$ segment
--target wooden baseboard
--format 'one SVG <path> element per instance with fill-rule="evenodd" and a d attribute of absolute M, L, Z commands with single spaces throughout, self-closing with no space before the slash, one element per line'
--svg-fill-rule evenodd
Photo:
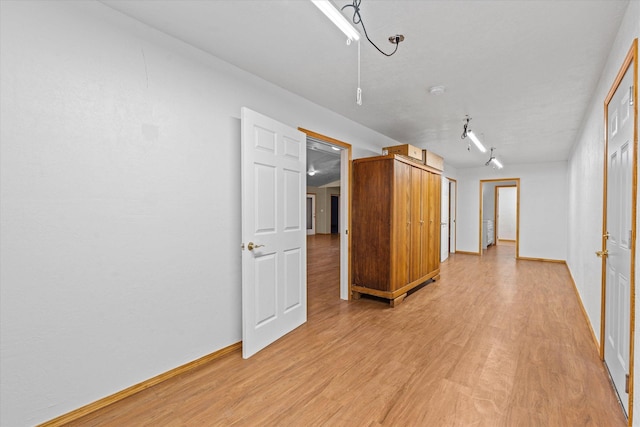
<path fill-rule="evenodd" d="M 568 271 L 574 291 L 578 300 L 579 304 L 588 327 L 592 337 L 594 344 L 599 355 L 600 355 L 600 344 L 594 331 L 587 312 L 583 304 L 583 302 L 577 287 L 576 283 L 572 274 L 571 270 L 565 261 L 565 265 Z"/>
<path fill-rule="evenodd" d="M 75 410 L 38 425 L 37 427 L 55 427 L 62 426 L 94 412 L 105 407 L 172 378 L 192 370 L 198 367 L 215 360 L 227 354 L 242 349 L 242 342 L 238 342 L 188 363 L 161 374 L 101 399 L 81 407 Z"/>
<path fill-rule="evenodd" d="M 481 254 L 477 252 L 462 251 L 458 250 L 456 250 L 455 254 L 475 255 L 478 256 Z"/>
<path fill-rule="evenodd" d="M 517 257 L 516 260 L 531 261 L 549 262 L 554 263 L 561 263 L 566 265 L 566 261 L 565 260 L 551 259 L 542 258 L 522 257 Z"/>

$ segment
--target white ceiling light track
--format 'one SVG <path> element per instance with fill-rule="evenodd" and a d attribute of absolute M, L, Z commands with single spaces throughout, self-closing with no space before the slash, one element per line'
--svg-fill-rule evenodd
<path fill-rule="evenodd" d="M 470 124 L 471 118 L 467 115 L 464 120 L 463 128 L 463 132 L 461 136 L 461 140 L 469 137 L 469 139 L 481 153 L 486 153 L 486 148 L 475 134 L 470 128 Z M 491 151 L 489 160 L 485 164 L 485 166 L 492 165 L 494 168 L 501 169 L 503 168 L 503 164 L 494 156 L 495 147 L 491 147 Z M 470 152 L 470 143 L 467 148 Z"/>
<path fill-rule="evenodd" d="M 350 44 L 352 40 L 359 41 L 360 37 L 360 34 L 349 22 L 335 7 L 331 1 L 327 0 L 311 0 L 313 4 L 325 14 L 347 37 L 347 44 Z"/>
<path fill-rule="evenodd" d="M 493 165 L 493 168 L 502 169 L 503 167 L 502 163 L 495 157 L 493 153 L 495 149 L 495 147 L 491 147 L 491 152 L 489 160 L 485 163 L 485 166 Z"/>
<path fill-rule="evenodd" d="M 480 152 L 485 153 L 487 150 L 475 134 L 470 128 L 470 124 L 471 118 L 467 115 L 464 120 L 463 131 L 462 136 L 461 134 L 461 139 L 465 139 L 467 136 L 471 140 Z M 470 147 L 467 148 L 470 150 Z"/>
<path fill-rule="evenodd" d="M 467 135 L 470 139 L 481 152 L 484 153 L 487 151 L 483 144 L 480 141 L 476 135 L 471 130 L 467 130 Z"/>
<path fill-rule="evenodd" d="M 358 64 L 357 81 L 356 104 L 360 106 L 362 105 L 362 92 L 360 82 L 360 38 L 361 38 L 360 34 L 349 22 L 333 4 L 330 0 L 311 0 L 314 5 L 321 11 L 344 33 L 347 38 L 346 44 L 350 45 L 353 40 L 358 41 Z"/>
<path fill-rule="evenodd" d="M 362 91 L 360 85 L 360 65 L 361 61 L 360 50 L 360 41 L 361 35 L 342 14 L 341 10 L 350 7 L 354 9 L 352 21 L 355 25 L 361 25 L 367 40 L 381 53 L 386 56 L 391 56 L 397 52 L 399 44 L 405 39 L 404 35 L 398 34 L 389 37 L 389 42 L 395 45 L 395 48 L 390 54 L 383 51 L 370 39 L 368 35 L 360 14 L 360 5 L 362 0 L 353 0 L 353 3 L 345 6 L 339 11 L 330 0 L 311 0 L 311 2 L 331 20 L 347 37 L 347 46 L 354 40 L 358 42 L 358 85 L 356 93 L 356 101 L 357 105 L 362 105 Z"/>

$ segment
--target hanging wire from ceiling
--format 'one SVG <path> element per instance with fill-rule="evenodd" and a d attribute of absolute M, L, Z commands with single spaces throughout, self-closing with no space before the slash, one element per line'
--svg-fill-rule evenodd
<path fill-rule="evenodd" d="M 503 168 L 503 164 L 495 157 L 494 153 L 495 147 L 491 147 L 491 152 L 489 160 L 485 163 L 485 167 L 486 166 L 492 165 L 494 169 L 501 169 Z"/>
<path fill-rule="evenodd" d="M 491 151 L 489 160 L 485 163 L 485 166 L 487 166 L 491 164 L 491 163 L 495 158 L 494 154 L 493 153 L 495 149 L 495 147 L 491 147 Z"/>
<path fill-rule="evenodd" d="M 463 132 L 461 136 L 461 139 L 465 139 L 467 137 L 468 131 L 469 122 L 471 121 L 471 118 L 467 115 L 465 118 L 466 121 L 464 122 L 463 127 Z"/>
<path fill-rule="evenodd" d="M 389 39 L 390 43 L 395 44 L 395 48 L 392 53 L 387 53 L 380 49 L 369 37 L 362 19 L 360 12 L 360 5 L 363 0 L 353 0 L 352 4 L 347 4 L 340 9 L 343 10 L 346 8 L 353 8 L 354 10 L 353 14 L 352 21 L 355 25 L 361 25 L 366 38 L 379 52 L 388 57 L 389 57 L 396 53 L 398 49 L 400 42 L 404 41 L 404 36 L 400 34 L 396 34 L 395 36 L 390 36 Z"/>
<path fill-rule="evenodd" d="M 471 120 L 471 119 L 467 114 L 466 118 L 466 122 L 464 122 L 463 127 L 463 131 L 461 137 L 463 140 L 467 137 L 468 133 L 468 129 L 469 123 Z M 471 140 L 467 141 L 467 150 L 470 151 L 471 147 Z"/>

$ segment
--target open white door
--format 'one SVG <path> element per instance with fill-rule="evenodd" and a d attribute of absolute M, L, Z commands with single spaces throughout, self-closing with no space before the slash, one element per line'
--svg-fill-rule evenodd
<path fill-rule="evenodd" d="M 247 358 L 305 322 L 307 317 L 306 272 L 306 136 L 301 132 L 244 107 L 241 114 L 242 126 L 242 282 L 243 358 Z"/>
<path fill-rule="evenodd" d="M 449 255 L 449 195 L 450 197 L 449 180 L 442 176 L 441 185 L 441 232 L 440 234 L 441 242 L 440 246 L 441 250 L 441 262 L 445 261 Z"/>
<path fill-rule="evenodd" d="M 604 238 L 605 246 L 597 255 L 603 256 L 605 272 L 605 317 L 604 358 L 620 400 L 627 414 L 629 410 L 629 395 L 626 378 L 630 371 L 630 308 L 632 299 L 631 288 L 632 215 L 633 185 L 634 133 L 634 112 L 632 92 L 633 82 L 633 69 L 630 65 L 607 106 L 607 164 L 606 217 Z"/>

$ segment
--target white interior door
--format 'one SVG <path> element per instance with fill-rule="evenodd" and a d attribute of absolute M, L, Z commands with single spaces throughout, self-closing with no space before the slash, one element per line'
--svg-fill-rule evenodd
<path fill-rule="evenodd" d="M 449 244 L 449 249 L 450 253 L 456 253 L 456 235 L 457 197 L 457 182 L 452 180 L 451 180 L 449 184 L 449 190 L 450 188 L 449 197 L 449 237 L 450 235 Z"/>
<path fill-rule="evenodd" d="M 242 283 L 243 357 L 247 358 L 305 322 L 307 317 L 305 197 L 306 191 L 306 136 L 301 132 L 244 107 L 241 112 L 242 128 Z"/>
<path fill-rule="evenodd" d="M 632 202 L 634 109 L 630 101 L 630 88 L 633 84 L 633 67 L 629 67 L 619 86 L 608 104 L 607 113 L 608 166 L 607 173 L 607 198 L 606 229 L 608 237 L 606 241 L 605 270 L 606 291 L 605 300 L 605 361 L 624 408 L 628 412 L 629 395 L 625 390 L 626 376 L 629 372 L 630 340 L 630 286 L 632 227 Z"/>
<path fill-rule="evenodd" d="M 498 208 L 497 217 L 497 227 L 495 227 L 498 239 L 512 241 L 516 241 L 516 221 L 517 199 L 517 191 L 516 187 L 497 187 L 497 204 Z"/>
<path fill-rule="evenodd" d="M 306 235 L 315 235 L 316 231 L 316 207 L 315 194 L 306 194 Z"/>
<path fill-rule="evenodd" d="M 445 261 L 449 255 L 449 192 L 450 192 L 448 179 L 442 176 L 441 185 L 441 231 L 440 235 L 441 241 L 440 247 L 441 249 L 441 262 Z"/>

